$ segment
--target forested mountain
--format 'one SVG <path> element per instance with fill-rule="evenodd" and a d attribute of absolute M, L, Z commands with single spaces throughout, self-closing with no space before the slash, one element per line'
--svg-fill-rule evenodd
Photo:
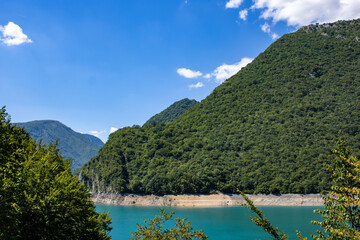
<path fill-rule="evenodd" d="M 195 100 L 190 100 L 187 98 L 185 98 L 174 103 L 167 108 L 166 109 L 150 118 L 144 125 L 153 125 L 159 123 L 167 123 L 172 122 L 182 115 L 186 111 L 198 102 Z"/>
<path fill-rule="evenodd" d="M 82 167 L 81 177 L 92 189 L 124 192 L 165 194 L 196 193 L 207 193 L 215 191 L 234 192 L 238 189 L 250 193 L 315 193 L 329 187 L 329 177 L 323 165 L 331 160 L 331 151 L 340 132 L 348 141 L 355 155 L 359 155 L 360 139 L 360 20 L 352 20 L 320 25 L 310 25 L 290 34 L 284 35 L 270 46 L 251 63 L 218 87 L 204 100 L 195 105 L 173 122 L 151 126 L 124 128 L 110 135 L 109 140 L 94 158 Z"/>
<path fill-rule="evenodd" d="M 23 127 L 26 131 L 30 132 L 31 137 L 37 140 L 42 139 L 42 143 L 45 144 L 58 140 L 58 149 L 60 150 L 63 157 L 72 159 L 72 169 L 76 170 L 83 165 L 98 153 L 98 151 L 104 144 L 100 139 L 94 136 L 87 134 L 82 134 L 74 131 L 70 128 L 58 121 L 48 120 L 42 120 L 38 121 L 34 121 L 22 123 L 17 123 L 18 126 Z"/>

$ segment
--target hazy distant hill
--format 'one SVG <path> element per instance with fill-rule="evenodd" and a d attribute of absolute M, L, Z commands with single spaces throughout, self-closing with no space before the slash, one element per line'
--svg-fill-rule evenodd
<path fill-rule="evenodd" d="M 100 139 L 94 136 L 87 134 L 82 134 L 74 131 L 60 122 L 51 120 L 41 120 L 39 121 L 34 121 L 23 123 L 17 123 L 18 126 L 24 127 L 26 131 L 30 132 L 32 137 L 37 140 L 42 139 L 42 143 L 47 144 L 50 142 L 55 142 L 58 138 L 58 147 L 62 154 L 64 158 L 69 158 L 73 160 L 72 165 L 72 169 L 75 170 L 82 166 L 82 165 L 88 161 L 98 153 L 98 151 L 104 144 Z"/>
<path fill-rule="evenodd" d="M 329 187 L 329 177 L 323 165 L 331 160 L 331 149 L 335 147 L 335 140 L 340 130 L 351 146 L 355 155 L 359 155 L 360 144 L 360 20 L 355 20 L 303 27 L 293 33 L 284 35 L 270 46 L 251 63 L 218 87 L 203 101 L 195 105 L 173 122 L 151 126 L 124 128 L 111 135 L 108 141 L 95 157 L 82 167 L 82 178 L 90 186 L 103 190 L 111 190 L 126 192 L 163 194 L 168 193 L 208 193 L 214 191 L 235 192 L 239 189 L 246 192 L 279 193 L 309 193 L 318 192 Z"/>
<path fill-rule="evenodd" d="M 184 113 L 190 108 L 198 102 L 195 100 L 190 100 L 187 98 L 185 98 L 174 103 L 167 108 L 166 109 L 150 118 L 144 125 L 153 125 L 157 123 L 173 122 L 173 121 L 179 117 Z"/>

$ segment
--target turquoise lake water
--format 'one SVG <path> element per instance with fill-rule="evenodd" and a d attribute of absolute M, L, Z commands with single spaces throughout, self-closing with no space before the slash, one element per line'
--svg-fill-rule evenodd
<path fill-rule="evenodd" d="M 203 229 L 206 235 L 211 239 L 271 239 L 270 235 L 264 232 L 250 221 L 249 216 L 251 213 L 247 208 L 241 207 L 196 208 L 173 207 L 163 207 L 167 211 L 171 211 L 176 212 L 174 216 L 182 218 L 187 217 L 194 229 Z M 267 218 L 271 221 L 274 226 L 278 227 L 290 236 L 290 239 L 296 239 L 296 230 L 302 231 L 303 236 L 308 236 L 316 231 L 317 227 L 310 223 L 311 220 L 321 220 L 321 217 L 313 212 L 314 209 L 318 209 L 320 207 L 260 207 Z M 101 211 L 105 210 L 110 211 L 113 229 L 111 233 L 112 239 L 117 240 L 127 239 L 131 236 L 130 231 L 135 231 L 137 227 L 136 223 L 143 224 L 143 219 L 151 219 L 157 214 L 159 214 L 159 207 L 122 206 L 97 204 L 97 210 Z"/>

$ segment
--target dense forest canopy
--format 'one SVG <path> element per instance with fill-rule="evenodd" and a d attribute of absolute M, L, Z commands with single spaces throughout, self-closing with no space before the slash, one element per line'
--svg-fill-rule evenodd
<path fill-rule="evenodd" d="M 247 193 L 315 193 L 330 187 L 329 175 L 325 172 L 323 165 L 330 157 L 330 151 L 339 132 L 350 142 L 355 156 L 359 154 L 360 86 L 360 20 L 354 20 L 304 27 L 293 33 L 285 35 L 271 45 L 251 63 L 218 87 L 204 100 L 192 107 L 173 122 L 122 129 L 111 135 L 108 141 L 95 157 L 81 168 L 81 178 L 92 190 L 155 194 L 208 193 L 216 191 L 232 193 L 238 189 Z"/>
<path fill-rule="evenodd" d="M 61 153 L 64 158 L 71 159 L 73 164 L 71 166 L 73 170 L 77 170 L 79 168 L 87 162 L 98 153 L 98 151 L 104 144 L 100 139 L 94 136 L 87 134 L 82 134 L 74 131 L 70 128 L 58 121 L 48 120 L 40 120 L 36 121 L 21 123 L 16 124 L 21 127 L 24 127 L 26 131 L 30 132 L 31 137 L 38 141 L 42 139 L 42 144 L 48 144 L 51 142 L 59 141 L 57 146 Z"/>

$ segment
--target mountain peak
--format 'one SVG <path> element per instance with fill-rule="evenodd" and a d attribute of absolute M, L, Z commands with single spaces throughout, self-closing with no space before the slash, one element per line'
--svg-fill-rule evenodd
<path fill-rule="evenodd" d="M 168 122 L 166 123 L 172 122 L 178 118 L 183 114 L 190 108 L 196 104 L 197 103 L 199 103 L 195 100 L 191 100 L 187 98 L 183 99 L 175 102 L 167 108 L 166 109 L 150 118 L 144 125 L 153 125 L 159 123 L 163 123 Z"/>
<path fill-rule="evenodd" d="M 28 122 L 20 123 L 16 123 L 18 126 L 23 127 L 26 131 L 30 132 L 31 137 L 37 141 L 41 139 L 43 144 L 49 144 L 50 142 L 54 142 L 58 139 L 58 146 L 57 146 L 64 158 L 72 159 L 72 169 L 75 170 L 81 167 L 85 162 L 89 161 L 92 157 L 96 155 L 98 151 L 104 144 L 101 140 L 94 136 L 87 134 L 82 134 L 74 131 L 70 128 L 64 124 L 59 121 L 55 120 L 37 120 Z"/>

